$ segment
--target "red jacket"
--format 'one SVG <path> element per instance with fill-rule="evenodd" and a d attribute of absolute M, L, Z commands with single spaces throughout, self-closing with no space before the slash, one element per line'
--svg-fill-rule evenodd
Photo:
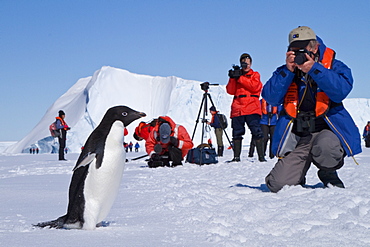
<path fill-rule="evenodd" d="M 231 112 L 230 116 L 231 118 L 244 115 L 257 114 L 262 115 L 260 102 L 259 99 L 262 88 L 262 83 L 260 80 L 260 74 L 250 69 L 247 74 L 241 76 L 237 79 L 231 77 L 226 87 L 227 93 L 234 96 L 233 102 L 231 106 Z"/>
<path fill-rule="evenodd" d="M 162 118 L 168 122 L 170 126 L 172 131 L 171 136 L 173 136 L 177 138 L 179 142 L 179 143 L 177 147 L 182 150 L 182 157 L 185 157 L 189 150 L 193 147 L 193 143 L 188 133 L 185 128 L 181 125 L 177 125 L 170 117 L 166 116 L 162 116 L 158 118 Z M 158 135 L 159 124 L 157 124 L 150 133 L 145 145 L 146 146 L 146 150 L 149 155 L 152 155 L 154 152 L 154 146 L 157 144 L 161 144 L 163 150 L 161 154 L 162 154 L 167 151 L 168 151 L 168 147 L 170 143 L 165 144 L 160 142 L 160 141 L 155 140 Z"/>

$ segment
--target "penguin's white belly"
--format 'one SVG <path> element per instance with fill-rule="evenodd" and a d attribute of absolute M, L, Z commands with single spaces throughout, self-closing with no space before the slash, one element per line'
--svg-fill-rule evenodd
<path fill-rule="evenodd" d="M 88 173 L 85 182 L 84 192 L 85 204 L 83 229 L 95 229 L 97 223 L 101 222 L 108 214 L 116 198 L 122 178 L 125 163 L 126 155 L 123 145 L 124 138 L 123 135 L 123 124 L 117 120 L 112 126 L 111 130 L 107 137 L 105 145 L 104 154 L 101 167 L 97 169 L 95 159 L 89 166 Z"/>

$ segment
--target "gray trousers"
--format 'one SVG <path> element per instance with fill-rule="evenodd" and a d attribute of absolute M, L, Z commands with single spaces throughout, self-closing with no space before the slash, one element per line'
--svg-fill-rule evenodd
<path fill-rule="evenodd" d="M 217 142 L 217 145 L 218 147 L 223 146 L 223 129 L 221 128 L 215 128 L 215 134 Z"/>
<path fill-rule="evenodd" d="M 293 151 L 283 158 L 278 160 L 274 167 L 266 177 L 265 179 L 267 187 L 273 192 L 277 192 L 286 185 L 295 185 L 304 184 L 306 174 L 312 162 L 318 169 L 325 170 L 337 170 L 343 166 L 344 150 L 337 136 L 331 130 L 322 130 L 322 131 L 300 138 L 295 149 Z"/>

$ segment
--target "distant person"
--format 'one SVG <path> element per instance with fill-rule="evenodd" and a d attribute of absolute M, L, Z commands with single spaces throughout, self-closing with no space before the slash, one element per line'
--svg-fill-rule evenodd
<path fill-rule="evenodd" d="M 56 127 L 60 132 L 60 136 L 58 136 L 59 146 L 59 160 L 66 160 L 64 156 L 64 150 L 66 146 L 66 139 L 67 131 L 71 129 L 70 128 L 65 121 L 65 114 L 63 110 L 61 110 L 59 111 L 59 115 L 60 116 L 56 117 Z"/>
<path fill-rule="evenodd" d="M 132 144 L 131 140 L 128 146 L 131 153 L 133 148 L 133 143 Z"/>
<path fill-rule="evenodd" d="M 210 126 L 214 128 L 217 144 L 218 148 L 217 155 L 221 157 L 223 156 L 224 147 L 223 142 L 223 127 L 220 121 L 222 121 L 222 117 L 216 109 L 215 106 L 211 106 L 210 109 L 209 109 L 212 116 L 212 117 L 210 122 L 207 122 Z"/>
<path fill-rule="evenodd" d="M 186 129 L 181 125 L 176 124 L 170 117 L 166 116 L 159 117 L 156 125 L 150 133 L 149 137 L 146 141 L 146 150 L 150 158 L 148 164 L 149 167 L 154 168 L 160 166 L 170 166 L 174 167 L 182 164 L 183 159 L 191 148 L 193 147 L 193 143 Z M 172 161 L 172 165 L 170 165 L 170 161 Z"/>
<path fill-rule="evenodd" d="M 36 154 L 40 153 L 39 152 L 39 148 L 37 146 L 36 150 Z"/>
<path fill-rule="evenodd" d="M 280 66 L 273 74 L 263 87 L 262 96 L 270 105 L 277 106 L 283 104 L 284 108 L 277 122 L 273 139 L 273 153 L 280 158 L 265 179 L 267 187 L 273 192 L 277 192 L 287 185 L 304 185 L 306 181 L 306 174 L 312 163 L 318 168 L 318 176 L 325 186 L 330 185 L 342 188 L 346 187 L 338 176 L 337 172 L 344 164 L 345 155 L 352 156 L 361 152 L 361 143 L 359 131 L 351 117 L 344 107 L 342 102 L 352 90 L 353 82 L 351 70 L 342 62 L 335 58 L 335 52 L 331 49 L 326 47 L 321 39 L 316 35 L 312 29 L 306 26 L 301 26 L 292 30 L 288 35 L 289 45 L 285 60 L 285 65 Z"/>
<path fill-rule="evenodd" d="M 227 93 L 234 96 L 231 108 L 232 129 L 234 158 L 230 162 L 241 162 L 241 155 L 243 135 L 245 134 L 245 123 L 250 130 L 256 146 L 257 148 L 258 158 L 260 162 L 265 162 L 263 146 L 263 135 L 260 123 L 261 115 L 262 114 L 259 99 L 262 88 L 262 84 L 259 73 L 251 69 L 252 63 L 252 59 L 250 55 L 245 53 L 240 56 L 240 65 L 241 69 L 237 70 L 235 69 L 229 71 L 229 76 L 230 78 L 226 87 Z"/>
<path fill-rule="evenodd" d="M 276 124 L 278 119 L 280 108 L 280 106 L 273 106 L 267 103 L 265 99 L 261 99 L 261 103 L 262 115 L 260 123 L 262 128 L 262 130 L 264 137 L 264 145 L 265 155 L 267 151 L 267 144 L 269 141 L 269 158 L 272 159 L 274 158 L 274 155 L 272 151 L 272 142 Z"/>
<path fill-rule="evenodd" d="M 267 147 L 267 143 L 270 142 L 269 149 L 269 157 L 270 159 L 274 158 L 274 155 L 272 151 L 272 141 L 276 124 L 278 117 L 280 109 L 281 111 L 280 107 L 274 106 L 272 106 L 265 101 L 267 100 L 261 99 L 260 102 L 261 102 L 261 106 L 262 114 L 260 122 L 264 138 L 264 154 L 266 157 Z M 250 145 L 248 158 L 249 157 L 253 157 L 255 146 L 254 139 L 252 138 Z"/>
<path fill-rule="evenodd" d="M 138 152 L 140 147 L 140 144 L 137 142 L 136 141 L 134 148 L 135 146 L 135 152 Z"/>
<path fill-rule="evenodd" d="M 368 122 L 364 129 L 363 136 L 363 137 L 365 141 L 365 147 L 369 148 L 370 146 L 370 121 L 368 121 Z"/>

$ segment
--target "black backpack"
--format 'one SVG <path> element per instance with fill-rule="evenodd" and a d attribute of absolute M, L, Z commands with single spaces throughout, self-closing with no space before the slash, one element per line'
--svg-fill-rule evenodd
<path fill-rule="evenodd" d="M 227 118 L 224 114 L 217 114 L 217 115 L 219 119 L 220 124 L 222 129 L 226 129 L 228 127 L 228 123 Z"/>

